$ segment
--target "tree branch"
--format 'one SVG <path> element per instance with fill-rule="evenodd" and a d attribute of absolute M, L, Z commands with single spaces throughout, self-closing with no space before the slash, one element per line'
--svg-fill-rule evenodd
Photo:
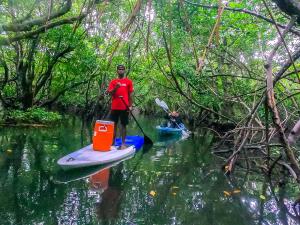
<path fill-rule="evenodd" d="M 66 54 L 74 50 L 74 48 L 69 46 L 67 48 L 60 52 L 55 55 L 52 60 L 49 64 L 46 72 L 40 76 L 42 77 L 37 83 L 35 91 L 35 95 L 39 92 L 49 78 L 56 63 L 57 63 L 58 59 L 62 57 Z"/>
<path fill-rule="evenodd" d="M 74 83 L 70 86 L 63 89 L 56 94 L 53 98 L 46 101 L 40 104 L 39 106 L 43 107 L 44 106 L 49 106 L 55 102 L 56 100 L 57 102 L 57 99 L 67 91 L 71 89 L 81 85 L 82 84 L 86 83 L 88 81 L 79 81 L 81 82 Z"/>
<path fill-rule="evenodd" d="M 5 61 L 1 59 L 0 58 L 0 63 L 4 69 L 4 80 L 1 80 L 0 83 L 1 87 L 0 85 L 0 90 L 2 90 L 8 81 L 9 74 L 9 70 L 7 65 Z"/>
<path fill-rule="evenodd" d="M 17 35 L 11 38 L 1 38 L 0 36 L 0 46 L 7 45 L 8 45 L 12 43 L 23 39 L 30 38 L 34 36 L 39 34 L 44 33 L 49 29 L 52 28 L 66 24 L 71 24 L 76 21 L 82 19 L 87 15 L 85 14 L 82 15 L 77 17 L 73 17 L 64 19 L 51 23 L 45 24 L 47 25 L 42 26 L 37 29 L 33 31 L 28 32 L 23 34 Z"/>
<path fill-rule="evenodd" d="M 291 57 L 291 59 L 289 58 L 282 67 L 276 74 L 274 79 L 274 83 L 276 83 L 281 79 L 283 75 L 296 60 L 300 58 L 300 48 L 298 49 L 297 49 Z M 296 73 L 296 71 L 293 71 L 293 73 Z"/>
<path fill-rule="evenodd" d="M 223 9 L 230 11 L 232 11 L 244 13 L 254 16 L 258 18 L 266 21 L 272 24 L 276 24 L 279 27 L 284 29 L 287 27 L 284 25 L 276 23 L 270 19 L 266 17 L 255 12 L 251 11 L 247 9 L 243 9 L 235 8 L 226 7 Z M 216 6 L 204 5 L 205 4 L 191 2 L 187 0 L 183 0 L 187 3 L 191 5 L 192 5 L 204 8 L 213 9 L 218 9 L 219 7 L 220 6 Z M 291 30 L 289 31 L 298 36 L 300 36 L 300 31 L 295 29 L 289 29 Z"/>
<path fill-rule="evenodd" d="M 2 30 L 7 32 L 9 31 L 16 32 L 25 31 L 29 31 L 35 26 L 40 26 L 44 24 L 48 21 L 52 20 L 61 16 L 67 13 L 71 8 L 72 4 L 72 0 L 65 0 L 66 3 L 65 4 L 60 10 L 53 13 L 49 16 L 49 15 L 39 18 L 30 20 L 20 23 L 16 23 L 6 24 L 0 25 L 0 31 Z"/>

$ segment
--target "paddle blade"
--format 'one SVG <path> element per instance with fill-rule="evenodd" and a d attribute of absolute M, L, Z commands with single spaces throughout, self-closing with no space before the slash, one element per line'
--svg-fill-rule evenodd
<path fill-rule="evenodd" d="M 167 105 L 164 101 L 160 101 L 157 97 L 155 100 L 156 104 L 163 108 L 165 111 L 169 111 L 169 109 Z"/>
<path fill-rule="evenodd" d="M 160 100 L 157 98 L 155 98 L 155 100 L 156 104 L 160 106 Z"/>
<path fill-rule="evenodd" d="M 143 146 L 142 153 L 144 154 L 148 152 L 149 152 L 149 151 L 152 147 L 154 145 L 147 144 Z"/>
<path fill-rule="evenodd" d="M 160 104 L 161 102 L 161 107 L 162 107 L 167 110 L 169 110 L 169 108 L 167 104 L 162 100 L 161 100 Z"/>
<path fill-rule="evenodd" d="M 147 145 L 153 145 L 153 142 L 148 136 L 144 135 L 144 144 Z"/>

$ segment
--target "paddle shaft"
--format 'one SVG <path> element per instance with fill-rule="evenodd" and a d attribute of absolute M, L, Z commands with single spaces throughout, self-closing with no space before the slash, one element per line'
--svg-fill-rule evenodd
<path fill-rule="evenodd" d="M 126 107 L 127 109 L 128 110 L 135 121 L 137 125 L 142 132 L 144 136 L 144 140 L 146 144 L 153 144 L 153 142 L 145 133 L 135 117 L 132 112 L 129 108 L 129 107 L 124 100 L 123 97 L 120 97 L 120 98 Z"/>

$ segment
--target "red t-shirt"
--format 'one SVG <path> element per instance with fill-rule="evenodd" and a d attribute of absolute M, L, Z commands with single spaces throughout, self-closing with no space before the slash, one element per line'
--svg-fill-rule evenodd
<path fill-rule="evenodd" d="M 114 110 L 126 110 L 127 108 L 124 104 L 122 100 L 119 96 L 123 96 L 123 99 L 128 106 L 130 106 L 129 103 L 129 94 L 133 92 L 134 91 L 133 84 L 131 80 L 127 78 L 116 78 L 118 79 L 113 79 L 110 83 L 108 88 L 108 92 L 111 92 L 115 87 L 118 82 L 122 83 L 121 84 L 121 85 L 112 96 L 112 100 L 111 109 Z"/>

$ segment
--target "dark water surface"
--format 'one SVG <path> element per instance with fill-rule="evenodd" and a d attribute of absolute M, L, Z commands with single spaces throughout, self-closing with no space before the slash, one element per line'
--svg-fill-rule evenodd
<path fill-rule="evenodd" d="M 233 180 L 226 178 L 220 168 L 222 162 L 210 153 L 214 136 L 206 130 L 201 131 L 195 136 L 182 141 L 177 137 L 162 138 L 157 135 L 155 129 L 157 121 L 151 118 L 138 118 L 146 132 L 155 142 L 154 146 L 147 152 L 140 151 L 132 158 L 123 161 L 116 165 L 110 165 L 106 167 L 95 167 L 66 172 L 61 171 L 56 164 L 57 159 L 90 143 L 91 137 L 91 125 L 83 126 L 81 120 L 77 118 L 66 118 L 61 125 L 49 128 L 0 128 L 0 224 L 29 224 L 44 225 L 53 224 L 82 224 L 159 225 L 166 224 L 205 225 L 282 224 L 300 224 L 292 208 L 292 203 L 299 195 L 299 187 L 295 184 L 287 184 L 284 189 L 274 188 L 260 175 L 248 173 L 242 169 L 238 170 Z M 138 134 L 138 129 L 132 120 L 129 129 L 129 134 Z"/>

